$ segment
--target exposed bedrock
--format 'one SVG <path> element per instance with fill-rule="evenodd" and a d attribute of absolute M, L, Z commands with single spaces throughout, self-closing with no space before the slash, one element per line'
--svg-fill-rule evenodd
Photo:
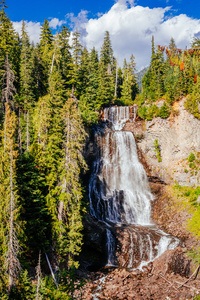
<path fill-rule="evenodd" d="M 200 175 L 199 167 L 194 169 L 190 169 L 188 158 L 191 152 L 197 155 L 200 151 L 200 121 L 193 116 L 192 114 L 188 113 L 184 107 L 184 103 L 185 99 L 184 98 L 175 104 L 175 108 L 178 112 L 178 115 L 173 116 L 171 115 L 168 119 L 155 118 L 151 121 L 131 122 L 127 122 L 123 130 L 132 131 L 136 139 L 138 148 L 144 156 L 149 169 L 149 174 L 159 178 L 167 184 L 176 183 L 181 185 L 194 186 L 199 185 Z M 162 161 L 160 163 L 157 158 L 154 143 L 156 139 L 160 149 L 160 153 Z"/>

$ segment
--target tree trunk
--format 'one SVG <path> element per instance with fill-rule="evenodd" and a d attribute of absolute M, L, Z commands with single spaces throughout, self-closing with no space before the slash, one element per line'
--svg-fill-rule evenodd
<path fill-rule="evenodd" d="M 39 292 L 40 284 L 41 268 L 41 253 L 39 253 L 39 258 L 38 265 L 36 269 L 37 283 L 36 296 L 36 300 L 39 300 L 40 294 Z"/>
<path fill-rule="evenodd" d="M 114 96 L 117 97 L 117 86 L 118 76 L 117 63 L 116 61 L 116 74 L 115 87 L 115 92 Z"/>
<path fill-rule="evenodd" d="M 19 122 L 18 135 L 18 139 L 19 151 L 21 155 L 22 153 L 22 143 L 21 128 L 21 109 L 19 109 L 18 122 Z"/>
<path fill-rule="evenodd" d="M 29 133 L 29 111 L 27 111 L 27 132 L 26 137 L 27 135 L 27 140 L 26 145 L 27 143 L 27 149 L 25 150 L 29 151 L 30 142 Z"/>
<path fill-rule="evenodd" d="M 10 225 L 9 244 L 9 253 L 8 257 L 9 261 L 8 271 L 9 275 L 9 285 L 8 289 L 9 291 L 11 290 L 14 283 L 14 269 L 15 271 L 14 264 L 14 259 L 13 255 L 14 251 L 13 246 L 13 212 L 14 202 L 13 183 L 13 157 L 12 148 L 11 150 L 10 169 L 10 190 L 11 194 L 10 199 Z"/>

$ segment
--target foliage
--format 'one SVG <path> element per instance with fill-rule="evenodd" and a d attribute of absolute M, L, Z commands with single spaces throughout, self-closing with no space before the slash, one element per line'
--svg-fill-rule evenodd
<path fill-rule="evenodd" d="M 182 186 L 177 185 L 173 187 L 175 191 L 177 196 L 181 197 L 185 201 L 188 208 L 188 210 L 192 215 L 192 217 L 191 218 L 187 220 L 188 224 L 188 230 L 198 237 L 200 237 L 200 229 L 199 231 L 200 225 L 200 205 L 199 201 L 200 193 L 200 187 L 195 187 L 197 188 Z"/>
<path fill-rule="evenodd" d="M 158 162 L 162 162 L 161 153 L 160 147 L 157 138 L 154 142 L 154 147 L 155 147 L 154 151 L 156 152 L 156 156 L 158 160 Z"/>
<path fill-rule="evenodd" d="M 138 117 L 149 121 L 156 117 L 167 118 L 172 110 L 171 105 L 182 96 L 188 95 L 184 107 L 199 119 L 199 84 L 200 68 L 198 46 L 199 40 L 194 40 L 194 48 L 183 52 L 177 48 L 172 38 L 169 47 L 155 47 L 153 37 L 151 63 L 144 76 L 142 94 L 138 93 L 135 59 L 132 54 L 129 61 L 125 60 L 123 68 L 118 67 L 118 63 L 114 55 L 109 32 L 106 30 L 100 54 L 93 48 L 90 52 L 80 44 L 80 33 L 76 31 L 72 35 L 72 46 L 70 42 L 71 31 L 65 26 L 53 36 L 47 18 L 41 27 L 40 42 L 36 45 L 30 44 L 25 22 L 22 22 L 21 39 L 14 30 L 13 25 L 6 13 L 5 1 L 0 1 L 0 92 L 2 96 L 0 107 L 0 267 L 0 299 L 8 299 L 8 290 L 11 299 L 35 299 L 36 290 L 27 270 L 36 266 L 38 252 L 44 253 L 48 250 L 62 271 L 58 271 L 57 276 L 60 290 L 57 290 L 51 277 L 41 278 L 40 294 L 45 299 L 72 299 L 74 290 L 83 284 L 76 280 L 74 270 L 78 266 L 77 257 L 80 252 L 83 241 L 83 216 L 86 210 L 83 198 L 84 188 L 80 179 L 87 167 L 83 156 L 86 134 L 84 126 L 90 127 L 99 121 L 99 111 L 103 107 L 115 104 L 126 105 L 138 104 Z M 191 205 L 195 211 L 189 224 L 194 233 L 198 235 L 199 219 L 199 188 L 185 191 Z M 155 139 L 154 146 L 158 161 L 162 161 L 159 143 Z M 196 170 L 198 165 L 197 159 L 188 157 L 190 168 Z M 159 109 L 155 102 L 164 98 L 164 105 Z M 42 261 L 43 268 L 46 263 Z"/>
<path fill-rule="evenodd" d="M 84 282 L 85 281 L 82 281 L 78 280 L 75 274 L 75 269 L 73 266 L 67 271 L 66 269 L 60 270 L 58 272 L 56 278 L 57 276 L 57 280 L 59 288 L 60 289 L 56 289 L 55 284 L 52 278 L 53 277 L 48 277 L 46 276 L 42 281 L 41 288 L 41 292 L 40 290 L 41 296 L 45 299 L 52 299 L 57 300 L 55 299 L 62 300 L 67 300 L 74 299 L 73 297 L 74 291 L 79 289 L 83 286 Z"/>
<path fill-rule="evenodd" d="M 183 51 L 176 47 L 174 39 L 172 38 L 168 47 L 163 47 L 158 44 L 157 49 L 154 44 L 154 38 L 152 38 L 152 51 L 151 62 L 149 67 L 142 80 L 143 86 L 142 93 L 147 105 L 160 99 L 161 97 L 165 99 L 168 104 L 171 105 L 183 96 L 187 96 L 187 99 L 184 104 L 187 110 L 197 118 L 200 118 L 199 111 L 199 88 L 200 62 L 199 57 L 200 53 L 198 47 L 195 46 L 199 42 L 198 40 L 194 41 L 194 48 Z M 165 105 L 161 108 L 160 115 L 163 119 L 169 117 L 170 108 Z M 166 55 L 164 59 L 164 51 Z"/>
<path fill-rule="evenodd" d="M 188 158 L 189 163 L 190 162 L 193 162 L 195 160 L 195 156 L 194 153 L 191 152 Z"/>
<path fill-rule="evenodd" d="M 159 111 L 158 116 L 159 116 L 164 119 L 168 118 L 170 114 L 170 107 L 165 103 L 167 102 L 164 102 Z"/>
<path fill-rule="evenodd" d="M 186 100 L 184 104 L 185 108 L 192 114 L 197 118 L 200 119 L 199 105 L 198 107 L 198 105 L 200 100 L 199 93 L 194 92 L 194 93 L 191 94 L 187 96 Z"/>
<path fill-rule="evenodd" d="M 138 116 L 142 119 L 145 119 L 149 121 L 153 119 L 153 118 L 158 116 L 159 114 L 159 107 L 158 109 L 157 105 L 153 104 L 151 105 L 147 105 L 149 106 L 143 105 L 139 107 L 137 112 Z"/>

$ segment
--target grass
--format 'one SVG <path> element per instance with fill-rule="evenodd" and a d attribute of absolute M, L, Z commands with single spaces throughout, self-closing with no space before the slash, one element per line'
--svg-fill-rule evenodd
<path fill-rule="evenodd" d="M 200 238 L 200 205 L 199 201 L 200 197 L 200 187 L 195 188 L 191 187 L 175 185 L 173 188 L 173 196 L 178 200 L 180 206 L 180 210 L 186 208 L 188 212 L 192 215 L 190 219 L 187 220 L 187 227 L 189 231 L 199 238 Z"/>

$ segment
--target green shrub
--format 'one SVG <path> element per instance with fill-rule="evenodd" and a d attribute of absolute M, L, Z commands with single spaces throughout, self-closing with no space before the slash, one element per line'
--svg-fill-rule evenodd
<path fill-rule="evenodd" d="M 197 169 L 197 168 L 194 162 L 190 162 L 189 165 L 190 168 L 193 169 Z"/>
<path fill-rule="evenodd" d="M 197 118 L 200 119 L 200 115 L 198 106 L 199 100 L 200 102 L 200 97 L 199 92 L 195 92 L 195 90 L 192 94 L 188 95 L 186 100 L 184 104 L 185 108 L 192 114 Z"/>
<path fill-rule="evenodd" d="M 156 156 L 158 160 L 158 162 L 162 162 L 161 153 L 160 146 L 157 139 L 154 141 L 154 147 L 155 147 L 154 151 L 156 152 Z"/>
<path fill-rule="evenodd" d="M 186 169 L 183 170 L 185 171 L 183 172 L 188 173 L 188 170 Z"/>
<path fill-rule="evenodd" d="M 190 162 L 193 162 L 195 159 L 195 155 L 191 152 L 188 158 L 189 163 Z"/>
<path fill-rule="evenodd" d="M 164 103 L 161 107 L 158 114 L 161 118 L 165 119 L 169 117 L 171 109 L 166 103 L 165 101 Z"/>
<path fill-rule="evenodd" d="M 148 108 L 146 119 L 148 120 L 152 120 L 153 118 L 154 117 L 158 116 L 159 111 L 159 107 L 158 109 L 157 105 L 153 104 L 154 105 L 150 105 Z"/>
<path fill-rule="evenodd" d="M 139 107 L 137 112 L 138 116 L 142 119 L 146 119 L 148 113 L 147 108 L 144 104 L 143 106 Z"/>

